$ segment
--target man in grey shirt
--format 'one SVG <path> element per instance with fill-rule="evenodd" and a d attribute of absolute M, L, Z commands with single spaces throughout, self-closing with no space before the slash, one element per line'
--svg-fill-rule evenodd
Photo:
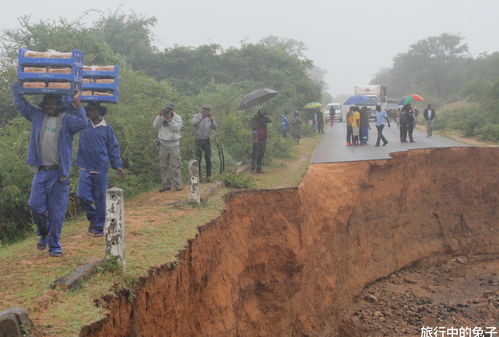
<path fill-rule="evenodd" d="M 162 188 L 158 191 L 163 192 L 171 189 L 173 184 L 177 192 L 183 189 L 181 178 L 181 166 L 180 143 L 182 123 L 182 118 L 174 110 L 174 104 L 167 104 L 164 109 L 162 109 L 156 117 L 153 123 L 153 127 L 158 128 L 158 138 L 156 143 L 159 145 L 159 154 L 160 168 L 162 183 Z"/>
<path fill-rule="evenodd" d="M 208 103 L 203 105 L 203 110 L 199 112 L 192 117 L 191 123 L 194 129 L 195 136 L 196 154 L 197 159 L 199 164 L 199 171 L 201 177 L 201 173 L 202 151 L 205 155 L 206 167 L 206 181 L 211 181 L 211 147 L 210 136 L 212 130 L 216 130 L 217 126 L 216 122 L 211 112 L 211 107 Z"/>

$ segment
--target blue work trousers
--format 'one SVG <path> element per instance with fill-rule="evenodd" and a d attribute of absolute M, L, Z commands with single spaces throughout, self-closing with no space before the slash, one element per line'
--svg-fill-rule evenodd
<path fill-rule="evenodd" d="M 105 224 L 106 204 L 106 193 L 108 186 L 108 178 L 107 173 L 91 173 L 88 171 L 80 169 L 77 191 L 77 196 L 82 207 L 85 212 L 90 223 L 90 227 L 94 233 L 102 233 Z"/>
<path fill-rule="evenodd" d="M 361 144 L 367 144 L 368 140 L 369 130 L 369 125 L 361 125 L 360 128 Z"/>
<path fill-rule="evenodd" d="M 41 237 L 38 243 L 44 246 L 48 244 L 50 253 L 58 253 L 62 252 L 62 247 L 60 237 L 63 225 L 68 201 L 69 187 L 69 180 L 60 181 L 60 177 L 59 170 L 45 171 L 40 170 L 36 173 L 32 182 L 30 199 L 28 203 L 34 220 L 37 226 L 37 234 Z"/>

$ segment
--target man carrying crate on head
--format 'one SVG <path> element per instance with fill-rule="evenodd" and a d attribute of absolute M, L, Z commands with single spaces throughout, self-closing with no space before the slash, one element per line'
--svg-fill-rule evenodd
<path fill-rule="evenodd" d="M 20 93 L 21 86 L 18 81 L 12 86 L 14 100 L 17 110 L 32 123 L 31 133 L 26 162 L 33 168 L 35 175 L 32 182 L 30 199 L 28 203 L 34 220 L 38 228 L 37 233 L 40 237 L 36 247 L 40 250 L 44 250 L 48 245 L 49 254 L 54 257 L 59 257 L 63 255 L 60 237 L 63 226 L 69 191 L 69 177 L 72 161 L 72 145 L 74 135 L 84 128 L 87 124 L 86 113 L 80 102 L 80 92 L 76 91 L 73 97 L 76 114 L 66 113 L 62 101 L 62 97 L 58 95 L 45 95 L 39 107 L 32 106 Z"/>
<path fill-rule="evenodd" d="M 120 148 L 114 132 L 111 126 L 102 117 L 107 109 L 94 102 L 87 103 L 86 109 L 89 122 L 85 129 L 80 132 L 79 147 L 76 161 L 76 165 L 80 168 L 77 192 L 78 199 L 90 222 L 88 231 L 97 237 L 103 236 L 103 230 L 105 221 L 106 207 L 106 191 L 108 187 L 108 178 L 107 174 L 110 163 L 112 168 L 116 169 L 120 178 L 124 180 L 125 174 L 122 168 L 122 162 L 120 156 Z"/>

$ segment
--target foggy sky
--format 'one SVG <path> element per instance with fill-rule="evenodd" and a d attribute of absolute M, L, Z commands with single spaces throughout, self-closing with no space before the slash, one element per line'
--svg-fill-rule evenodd
<path fill-rule="evenodd" d="M 499 51 L 499 18 L 499 0 L 420 0 L 416 1 L 400 0 L 309 0 L 305 1 L 273 0 L 254 0 L 250 1 L 230 0 L 168 0 L 163 2 L 147 0 L 89 0 L 78 2 L 85 5 L 77 10 L 74 2 L 55 0 L 25 0 L 17 2 L 2 0 L 2 10 L 0 14 L 0 29 L 18 27 L 17 18 L 24 15 L 31 15 L 32 20 L 66 18 L 73 20 L 80 17 L 85 10 L 95 9 L 106 15 L 120 7 L 126 13 L 133 11 L 138 14 L 157 17 L 158 23 L 153 30 L 156 45 L 161 49 L 172 45 L 193 46 L 209 43 L 218 43 L 224 47 L 239 46 L 241 41 L 256 42 L 263 37 L 271 35 L 303 41 L 307 47 L 306 56 L 314 61 L 316 65 L 326 70 L 326 81 L 333 96 L 340 94 L 352 94 L 354 84 L 367 84 L 378 70 L 391 66 L 393 57 L 399 53 L 407 51 L 410 45 L 421 39 L 446 33 L 461 34 L 475 57 L 478 53 Z M 99 15 L 95 13 L 86 17 L 85 22 L 89 23 Z"/>

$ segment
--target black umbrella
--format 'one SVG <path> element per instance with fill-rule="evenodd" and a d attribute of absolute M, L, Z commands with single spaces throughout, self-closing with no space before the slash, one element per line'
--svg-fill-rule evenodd
<path fill-rule="evenodd" d="M 278 92 L 274 90 L 267 88 L 263 89 L 259 89 L 245 95 L 240 102 L 238 109 L 243 110 L 260 104 L 276 95 Z"/>

